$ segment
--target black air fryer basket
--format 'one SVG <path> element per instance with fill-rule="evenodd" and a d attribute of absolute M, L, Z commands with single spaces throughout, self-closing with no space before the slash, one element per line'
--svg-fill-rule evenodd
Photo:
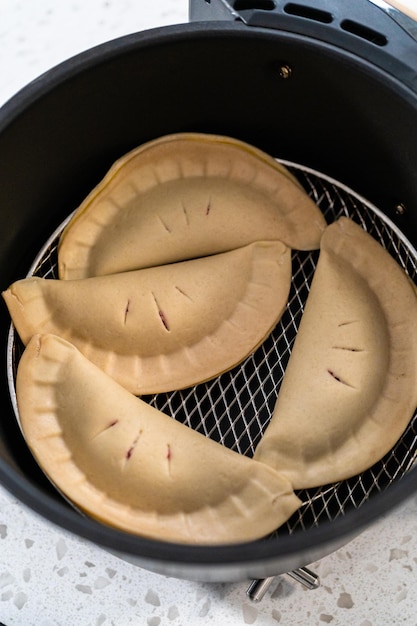
<path fill-rule="evenodd" d="M 0 248 L 2 289 L 27 274 L 56 277 L 56 246 L 64 222 L 117 158 L 141 143 L 169 133 L 187 131 L 225 134 L 247 141 L 273 155 L 291 169 L 330 222 L 346 214 L 370 232 L 397 260 L 417 284 L 417 58 L 416 23 L 400 14 L 365 0 L 345 1 L 189 0 L 192 23 L 149 31 L 118 39 L 84 53 L 55 68 L 21 91 L 0 110 Z M 415 416 L 393 450 L 371 469 L 351 479 L 298 493 L 304 505 L 280 530 L 264 540 L 243 545 L 213 546 L 187 546 L 145 539 L 112 529 L 80 514 L 57 493 L 35 463 L 21 435 L 15 414 L 14 377 L 21 351 L 4 305 L 0 314 L 1 367 L 0 480 L 18 498 L 52 522 L 148 569 L 190 579 L 224 581 L 263 578 L 299 568 L 333 551 L 416 490 L 417 420 Z M 270 418 L 296 333 L 317 261 L 317 253 L 294 253 L 292 289 L 287 310 L 271 337 L 240 367 L 198 388 L 146 398 L 151 404 L 238 452 L 251 455 Z"/>

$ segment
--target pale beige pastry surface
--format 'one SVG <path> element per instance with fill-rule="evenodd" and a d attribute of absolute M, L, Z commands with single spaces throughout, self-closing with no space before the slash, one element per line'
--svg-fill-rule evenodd
<path fill-rule="evenodd" d="M 82 510 L 108 524 L 149 537 L 187 543 L 232 543 L 257 539 L 276 529 L 302 504 L 294 494 L 290 483 L 271 468 L 231 451 L 153 408 L 121 387 L 79 353 L 73 345 L 53 335 L 32 337 L 19 363 L 16 390 L 21 425 L 27 441 L 38 462 L 57 487 Z"/>
<path fill-rule="evenodd" d="M 36 333 L 53 333 L 71 341 L 93 362 L 133 393 L 139 395 L 185 388 L 217 376 L 240 362 L 262 343 L 279 319 L 286 305 L 291 281 L 291 252 L 285 245 L 279 242 L 259 242 L 229 252 L 175 264 L 112 275 L 71 281 L 43 279 L 34 277 L 17 281 L 3 295 L 19 335 L 25 344 Z"/>
<path fill-rule="evenodd" d="M 319 209 L 307 195 L 293 176 L 270 156 L 245 143 L 226 137 L 188 133 L 163 137 L 143 145 L 119 159 L 81 205 L 63 232 L 59 248 L 59 277 L 67 280 L 107 274 L 169 263 L 231 250 L 258 240 L 281 240 L 291 248 L 302 249 L 318 248 L 325 221 Z"/>
<path fill-rule="evenodd" d="M 401 436 L 409 421 L 417 404 L 417 301 L 414 287 L 405 273 L 382 247 L 355 223 L 344 217 L 326 229 L 322 239 L 320 256 L 303 316 L 270 424 L 256 450 L 255 458 L 283 472 L 296 488 L 312 487 L 337 481 L 364 471 L 385 455 Z"/>

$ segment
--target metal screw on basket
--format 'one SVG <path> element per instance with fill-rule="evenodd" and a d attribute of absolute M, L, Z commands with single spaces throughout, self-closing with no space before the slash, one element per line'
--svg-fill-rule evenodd
<path fill-rule="evenodd" d="M 402 203 L 398 203 L 395 207 L 395 212 L 396 214 L 401 216 L 405 214 L 406 210 L 406 206 Z"/>
<path fill-rule="evenodd" d="M 279 74 L 280 78 L 285 79 L 287 79 L 291 77 L 292 75 L 292 69 L 289 65 L 285 64 L 282 64 L 279 68 Z"/>

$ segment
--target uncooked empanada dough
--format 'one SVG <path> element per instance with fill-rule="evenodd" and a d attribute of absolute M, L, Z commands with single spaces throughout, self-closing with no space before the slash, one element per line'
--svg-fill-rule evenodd
<path fill-rule="evenodd" d="M 259 242 L 225 253 L 179 263 L 118 274 L 68 281 L 32 277 L 15 282 L 3 295 L 18 333 L 24 344 L 36 333 L 53 333 L 70 341 L 93 362 L 133 393 L 137 395 L 181 389 L 215 377 L 239 363 L 258 347 L 277 323 L 286 305 L 291 281 L 291 252 L 285 245 L 279 242 Z"/>
<path fill-rule="evenodd" d="M 320 211 L 291 174 L 271 157 L 248 144 L 226 137 L 211 135 L 184 133 L 160 138 L 143 145 L 119 159 L 81 205 L 63 232 L 59 247 L 59 277 L 65 279 L 76 279 L 120 272 L 169 263 L 231 250 L 259 240 L 280 240 L 293 249 L 317 249 L 326 223 Z"/>
<path fill-rule="evenodd" d="M 179 423 L 130 394 L 79 353 L 73 345 L 53 335 L 32 337 L 19 363 L 16 384 L 17 401 L 21 426 L 27 442 L 40 465 L 53 482 L 76 506 L 97 519 L 118 528 L 152 538 L 178 542 L 207 544 L 226 543 L 255 540 L 273 531 L 288 519 L 302 503 L 295 495 L 289 482 L 271 468 L 234 452 Z"/>
<path fill-rule="evenodd" d="M 345 479 L 370 467 L 387 453 L 401 436 L 412 416 L 417 404 L 417 300 L 414 286 L 403 270 L 383 248 L 358 225 L 345 217 L 326 229 L 322 239 L 320 256 L 305 309 L 277 401 L 272 419 L 256 450 L 254 458 L 275 468 L 287 476 L 296 489 L 313 487 Z"/>

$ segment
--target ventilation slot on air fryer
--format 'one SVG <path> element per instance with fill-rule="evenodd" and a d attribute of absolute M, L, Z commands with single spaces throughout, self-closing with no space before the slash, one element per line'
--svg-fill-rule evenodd
<path fill-rule="evenodd" d="M 351 20 L 346 19 L 342 21 L 340 25 L 342 29 L 346 31 L 370 42 L 374 44 L 382 47 L 387 45 L 388 41 L 386 36 L 381 33 L 361 24 Z"/>
<path fill-rule="evenodd" d="M 305 6 L 300 4 L 294 3 L 289 3 L 284 6 L 285 13 L 299 17 L 301 17 L 323 23 L 329 24 L 333 21 L 333 17 L 331 13 L 313 7 Z"/>
<path fill-rule="evenodd" d="M 237 11 L 254 10 L 260 10 L 273 11 L 276 6 L 274 0 L 235 0 L 233 3 L 233 9 Z"/>

